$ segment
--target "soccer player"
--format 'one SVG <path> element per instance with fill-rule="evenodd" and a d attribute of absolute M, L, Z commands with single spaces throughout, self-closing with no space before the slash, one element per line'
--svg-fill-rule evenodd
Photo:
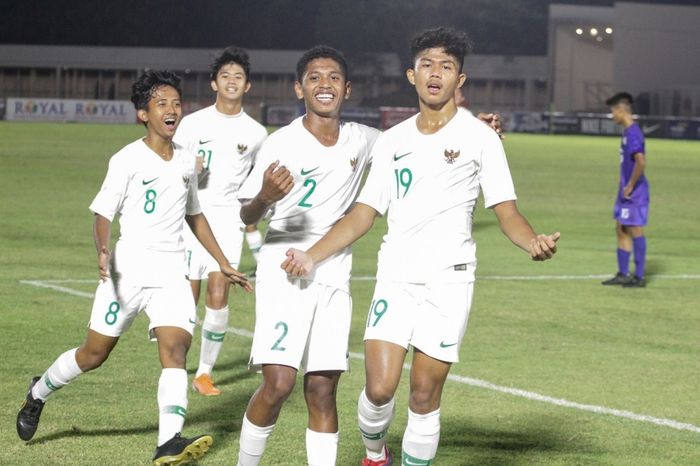
<path fill-rule="evenodd" d="M 644 173 L 646 163 L 644 133 L 633 118 L 632 109 L 633 98 L 628 92 L 621 92 L 614 95 L 605 102 L 611 110 L 613 120 L 624 127 L 620 151 L 620 177 L 618 191 L 614 206 L 613 217 L 616 221 L 618 271 L 615 276 L 602 282 L 603 285 L 621 285 L 625 287 L 638 288 L 646 286 L 645 275 L 646 239 L 644 235 L 644 227 L 647 223 L 649 204 L 649 185 Z M 634 254 L 635 272 L 632 277 L 629 273 L 629 261 L 632 250 Z"/>
<path fill-rule="evenodd" d="M 386 434 L 393 417 L 395 394 L 409 345 L 413 350 L 407 425 L 402 442 L 402 465 L 429 465 L 437 452 L 440 427 L 440 402 L 443 386 L 452 363 L 458 361 L 459 349 L 466 328 L 472 297 L 476 262 L 474 241 L 471 234 L 472 215 L 479 192 L 483 191 L 486 206 L 492 208 L 505 235 L 534 260 L 547 260 L 555 253 L 559 234 L 548 235 L 536 234 L 516 206 L 514 189 L 502 145 L 497 135 L 467 111 L 455 106 L 455 91 L 466 79 L 462 66 L 468 43 L 465 34 L 449 29 L 439 28 L 425 31 L 411 41 L 412 68 L 407 70 L 407 77 L 418 93 L 419 113 L 382 134 L 373 147 L 370 174 L 354 207 L 319 241 L 305 253 L 297 249 L 290 249 L 281 267 L 291 275 L 306 276 L 339 251 L 344 250 L 372 227 L 375 217 L 388 211 L 388 231 L 379 252 L 376 289 L 370 306 L 365 333 L 365 357 L 366 383 L 358 401 L 358 420 L 366 451 L 364 466 L 388 465 L 393 462 L 386 446 Z"/>
<path fill-rule="evenodd" d="M 216 94 L 216 100 L 214 104 L 183 118 L 175 136 L 175 141 L 197 155 L 199 172 L 199 190 L 198 195 L 201 207 L 219 244 L 232 267 L 238 268 L 243 240 L 245 226 L 240 220 L 240 204 L 237 198 L 238 190 L 253 166 L 259 146 L 267 136 L 267 130 L 244 112 L 242 107 L 244 95 L 251 89 L 249 56 L 244 50 L 231 45 L 215 58 L 211 67 L 211 88 Z M 189 229 L 185 227 L 184 234 L 186 251 L 188 258 L 189 276 L 196 304 L 199 299 L 202 279 L 207 279 L 204 318 L 201 331 L 201 346 L 199 363 L 193 383 L 193 389 L 204 396 L 220 395 L 220 389 L 214 385 L 211 375 L 225 337 L 229 319 L 229 280 L 219 269 L 217 261 L 200 244 Z M 251 244 L 252 251 L 260 247 L 261 236 L 253 224 L 248 229 L 247 238 L 252 242 L 257 232 L 257 244 Z"/>
<path fill-rule="evenodd" d="M 178 464 L 204 455 L 213 440 L 208 434 L 186 439 L 180 435 L 187 410 L 187 376 L 185 363 L 195 323 L 196 311 L 186 273 L 184 250 L 181 234 L 185 221 L 212 256 L 216 258 L 222 272 L 228 280 L 252 292 L 252 287 L 244 275 L 233 269 L 219 247 L 199 206 L 194 156 L 172 140 L 181 117 L 181 91 L 179 77 L 167 71 L 146 71 L 133 85 L 131 99 L 137 110 L 137 116 L 146 128 L 146 136 L 127 145 L 112 157 L 102 187 L 90 206 L 94 214 L 94 233 L 100 282 L 96 290 L 86 339 L 81 346 L 62 353 L 42 376 L 33 379 L 16 421 L 17 432 L 22 440 L 30 440 L 36 432 L 44 404 L 49 396 L 85 372 L 95 369 L 103 363 L 140 311 L 144 310 L 150 319 L 149 336 L 157 341 L 162 370 L 158 384 L 159 430 L 153 465 Z M 112 254 L 109 249 L 111 222 L 118 213 L 120 217 L 120 236 Z"/>
<path fill-rule="evenodd" d="M 290 279 L 278 266 L 290 247 L 306 248 L 322 237 L 350 206 L 358 191 L 363 172 L 369 161 L 370 149 L 380 131 L 354 122 L 340 122 L 340 112 L 343 102 L 350 97 L 351 89 L 346 62 L 340 51 L 324 46 L 318 46 L 306 51 L 297 63 L 295 93 L 305 104 L 306 113 L 268 137 L 262 146 L 255 167 L 237 194 L 242 201 L 241 218 L 245 224 L 255 223 L 273 208 L 264 244 L 261 248 L 257 271 L 256 302 L 256 322 L 251 354 L 251 365 L 262 369 L 263 381 L 249 402 L 242 424 L 238 464 L 242 466 L 258 465 L 282 406 L 294 387 L 298 370 L 304 372 L 304 393 L 309 413 L 306 442 L 309 465 L 331 465 L 335 463 L 338 438 L 338 423 L 335 394 L 341 373 L 347 369 L 348 338 L 351 321 L 351 300 L 349 292 L 351 257 L 349 248 L 340 251 L 321 265 L 312 277 Z"/>

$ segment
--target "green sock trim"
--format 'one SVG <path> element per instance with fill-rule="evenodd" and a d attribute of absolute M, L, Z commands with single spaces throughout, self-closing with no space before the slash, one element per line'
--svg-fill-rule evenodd
<path fill-rule="evenodd" d="M 47 375 L 44 376 L 44 381 L 47 386 L 51 391 L 55 391 L 62 387 L 59 387 L 55 386 L 49 378 L 47 373 Z"/>
<path fill-rule="evenodd" d="M 432 460 L 427 460 L 414 457 L 402 450 L 402 466 L 429 466 L 432 464 Z"/>
<path fill-rule="evenodd" d="M 167 405 L 169 406 L 164 406 L 161 411 L 162 413 L 167 414 L 176 414 L 182 416 L 184 419 L 185 415 L 186 417 L 187 409 L 181 406 L 175 405 Z"/>
<path fill-rule="evenodd" d="M 378 440 L 382 438 L 386 435 L 386 430 L 376 433 L 369 433 L 365 431 L 360 428 L 361 429 L 359 429 L 363 437 L 369 440 Z"/>
<path fill-rule="evenodd" d="M 203 329 L 202 332 L 202 336 L 206 339 L 216 342 L 223 342 L 226 334 L 226 332 L 222 332 L 220 333 L 216 332 L 212 332 L 205 329 Z"/>

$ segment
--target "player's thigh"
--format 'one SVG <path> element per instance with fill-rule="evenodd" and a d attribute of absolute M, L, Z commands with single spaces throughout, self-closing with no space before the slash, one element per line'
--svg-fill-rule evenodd
<path fill-rule="evenodd" d="M 416 316 L 423 294 L 424 286 L 420 285 L 396 282 L 378 281 L 375 287 L 373 297 L 368 310 L 364 338 L 366 340 L 379 340 L 393 343 L 407 349 L 410 343 Z"/>
<path fill-rule="evenodd" d="M 352 301 L 349 292 L 336 288 L 312 282 L 311 286 L 314 293 L 315 304 L 309 303 L 309 307 L 314 307 L 313 318 L 307 344 L 302 361 L 305 372 L 328 371 L 346 371 L 348 367 L 348 343 L 352 317 Z"/>
<path fill-rule="evenodd" d="M 258 281 L 256 288 L 256 319 L 251 356 L 251 365 L 256 367 L 262 364 L 278 364 L 288 366 L 298 370 L 303 357 L 311 327 L 315 305 L 314 294 L 310 287 L 311 283 L 305 280 L 295 279 L 287 279 L 286 274 L 281 273 L 272 278 L 268 276 Z"/>
<path fill-rule="evenodd" d="M 407 349 L 397 344 L 380 340 L 370 339 L 364 341 L 365 357 L 365 371 L 366 379 L 365 388 L 366 394 L 370 401 L 377 405 L 384 405 L 392 399 L 397 388 L 401 377 Z"/>
<path fill-rule="evenodd" d="M 96 290 L 91 313 L 89 325 L 90 329 L 102 335 L 109 337 L 118 337 L 128 330 L 139 311 L 144 297 L 143 290 L 135 285 L 130 285 L 124 280 L 113 280 L 111 277 L 99 283 Z"/>
<path fill-rule="evenodd" d="M 196 309 L 189 281 L 183 278 L 175 279 L 166 283 L 163 287 L 147 288 L 149 295 L 144 309 L 150 320 L 149 331 L 151 338 L 155 339 L 154 329 L 160 327 L 177 327 L 192 335 L 196 322 Z"/>
<path fill-rule="evenodd" d="M 457 362 L 459 358 L 459 350 L 467 327 L 473 295 L 474 281 L 459 283 L 431 283 L 427 285 L 424 300 L 416 317 L 416 323 L 411 340 L 412 345 L 431 357 L 446 362 Z"/>

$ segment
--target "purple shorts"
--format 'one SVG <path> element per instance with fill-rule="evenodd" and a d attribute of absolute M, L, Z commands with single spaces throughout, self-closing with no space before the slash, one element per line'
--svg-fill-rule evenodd
<path fill-rule="evenodd" d="M 642 205 L 629 202 L 616 202 L 614 208 L 613 218 L 618 221 L 621 225 L 628 226 L 646 226 L 647 223 L 649 206 L 648 204 L 642 204 Z"/>

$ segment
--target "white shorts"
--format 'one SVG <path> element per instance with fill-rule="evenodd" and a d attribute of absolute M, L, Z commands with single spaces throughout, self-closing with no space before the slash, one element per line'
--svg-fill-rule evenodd
<path fill-rule="evenodd" d="M 321 371 L 346 371 L 348 367 L 348 341 L 351 321 L 352 305 L 350 294 L 346 291 L 330 286 L 297 278 L 288 278 L 276 263 L 277 271 L 259 267 L 256 282 L 256 321 L 250 363 L 251 368 L 259 369 L 262 364 L 275 364 L 289 366 L 299 370 L 305 369 L 305 373 Z"/>
<path fill-rule="evenodd" d="M 205 216 L 218 243 L 232 267 L 238 268 L 240 260 L 244 236 L 244 224 L 239 220 L 239 207 L 207 207 Z M 183 229 L 183 236 L 185 243 L 186 256 L 190 280 L 199 280 L 206 279 L 210 273 L 220 271 L 219 265 L 200 243 L 186 225 Z"/>
<path fill-rule="evenodd" d="M 130 284 L 123 280 L 115 281 L 111 279 L 99 283 L 95 295 L 89 324 L 89 328 L 103 335 L 114 337 L 118 337 L 127 331 L 134 319 L 142 309 L 150 318 L 149 332 L 150 338 L 154 338 L 153 329 L 162 326 L 172 326 L 181 328 L 193 335 L 196 319 L 196 310 L 191 288 L 184 276 L 178 280 L 173 280 L 161 287 L 145 287 L 135 284 Z"/>
<path fill-rule="evenodd" d="M 435 283 L 419 284 L 383 281 L 378 280 L 368 314 L 364 339 L 388 341 L 408 349 L 410 345 L 431 357 L 446 362 L 457 362 L 459 358 L 459 349 L 466 330 L 473 294 L 474 282 L 450 283 Z"/>

